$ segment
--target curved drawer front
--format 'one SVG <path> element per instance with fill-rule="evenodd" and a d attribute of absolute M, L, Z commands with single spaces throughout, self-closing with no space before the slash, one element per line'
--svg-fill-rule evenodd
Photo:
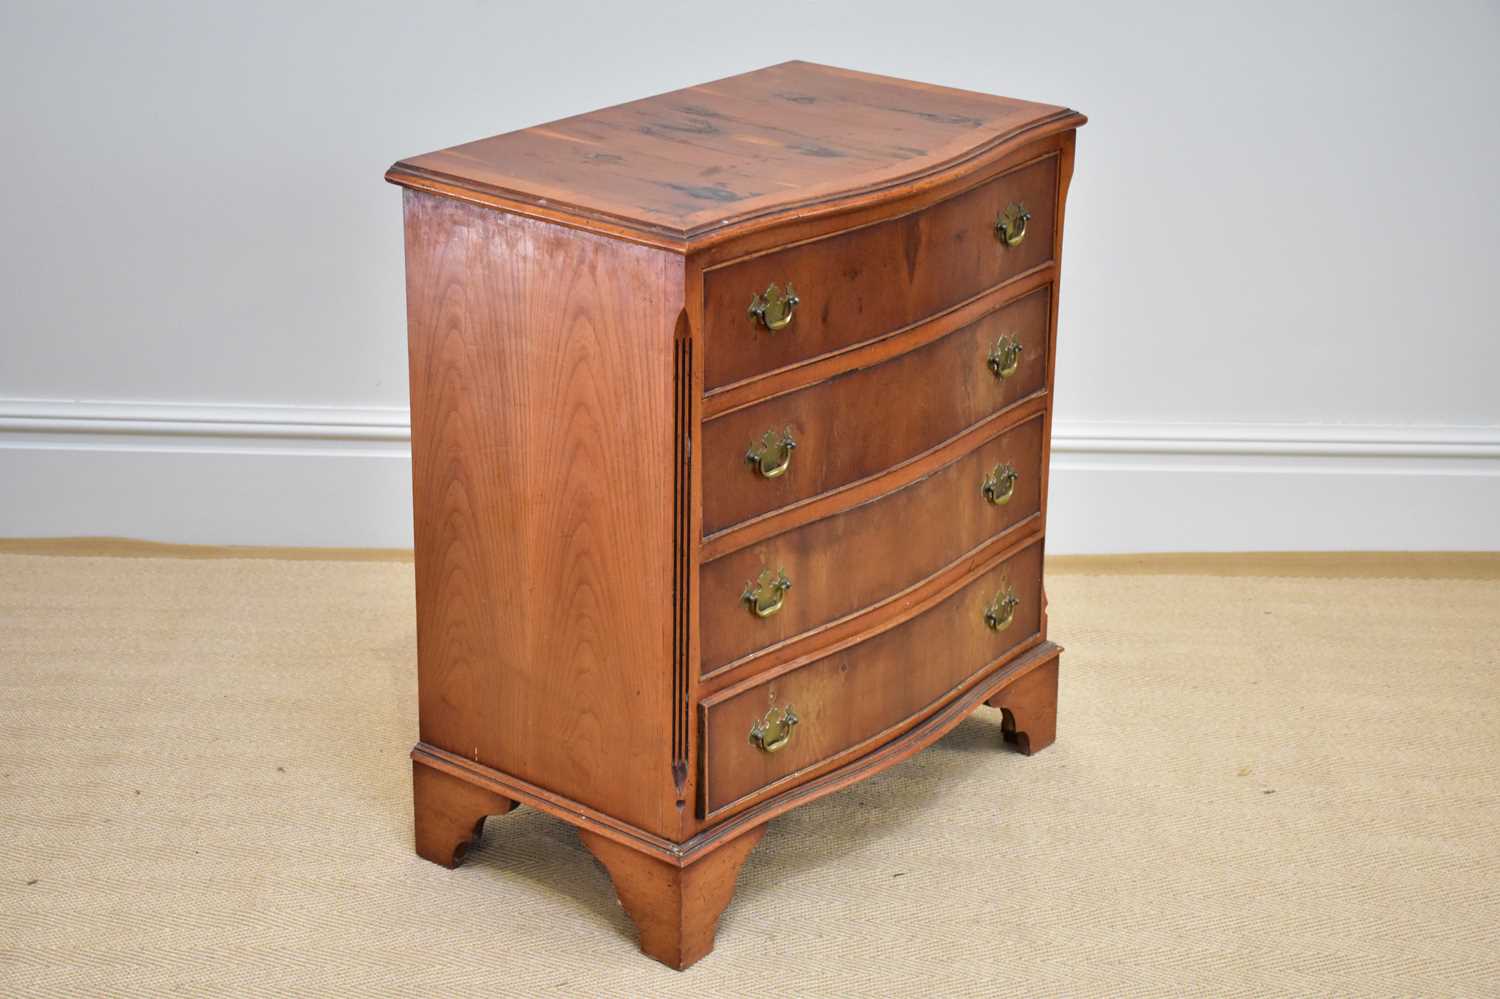
<path fill-rule="evenodd" d="M 922 211 L 713 269 L 705 273 L 705 386 L 711 390 L 881 336 L 939 313 L 1052 258 L 1059 157 L 1051 154 Z M 782 294 L 792 284 L 798 301 L 785 328 L 773 332 L 748 312 L 754 298 L 764 294 L 773 283 Z M 1030 214 L 1021 241 L 1012 247 L 997 235 L 996 222 L 1011 204 L 1023 205 Z M 784 318 L 773 308 L 771 322 Z"/>
<path fill-rule="evenodd" d="M 865 641 L 748 688 L 731 689 L 704 702 L 704 756 L 702 798 L 706 814 L 712 814 L 760 790 L 835 759 L 875 745 L 905 723 L 917 721 L 968 680 L 1040 632 L 1040 587 L 1042 547 L 1038 540 L 910 620 Z M 1019 601 L 1001 630 L 991 629 L 984 618 L 999 594 L 1009 592 Z M 786 726 L 785 710 L 794 712 L 796 724 Z"/>
<path fill-rule="evenodd" d="M 703 428 L 703 530 L 707 536 L 754 517 L 868 477 L 925 452 L 1011 404 L 1043 388 L 1045 378 L 1050 288 L 1045 286 L 936 341 L 873 366 L 743 408 L 706 422 Z M 987 360 L 1004 337 L 1022 346 L 1013 372 L 1001 378 L 992 371 Z M 772 472 L 785 456 L 785 470 L 771 478 L 747 458 L 748 448 L 767 447 L 765 464 Z M 787 456 L 781 443 L 788 431 L 796 445 Z"/>
<path fill-rule="evenodd" d="M 705 675 L 751 654 L 871 606 L 926 579 L 991 538 L 1039 511 L 1044 415 L 1039 413 L 927 476 L 850 511 L 807 524 L 704 564 L 700 578 L 701 663 Z M 769 587 L 782 576 L 792 582 L 771 614 L 762 616 L 754 610 L 754 592 L 763 578 Z M 768 592 L 760 607 L 763 612 L 777 594 Z M 1017 475 L 1004 474 L 1007 466 Z"/>

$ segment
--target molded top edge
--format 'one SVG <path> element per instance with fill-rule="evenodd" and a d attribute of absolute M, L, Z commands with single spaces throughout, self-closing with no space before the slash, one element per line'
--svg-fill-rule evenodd
<path fill-rule="evenodd" d="M 955 170 L 990 151 L 1082 125 L 1085 117 L 1069 109 L 800 62 L 787 63 L 406 159 L 392 166 L 385 177 L 393 183 L 421 190 L 533 208 L 588 228 L 683 247 L 709 242 L 745 224 L 866 197 L 897 186 Z"/>

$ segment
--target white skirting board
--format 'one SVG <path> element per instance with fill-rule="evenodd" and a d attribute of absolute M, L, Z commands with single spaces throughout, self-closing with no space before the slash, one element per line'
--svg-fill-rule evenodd
<path fill-rule="evenodd" d="M 1059 423 L 1054 426 L 1049 551 L 1053 553 L 1292 550 L 1500 550 L 1500 427 L 1385 427 L 1328 425 Z M 370 409 L 0 400 L 0 537 L 114 536 L 179 543 L 403 548 L 411 546 L 409 426 L 405 409 Z"/>

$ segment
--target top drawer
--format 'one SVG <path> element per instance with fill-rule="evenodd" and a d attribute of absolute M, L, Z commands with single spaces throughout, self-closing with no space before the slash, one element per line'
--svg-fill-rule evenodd
<path fill-rule="evenodd" d="M 1054 152 L 922 211 L 722 266 L 705 272 L 705 386 L 709 391 L 876 338 L 946 310 L 1052 258 L 1059 156 Z M 786 325 L 776 332 L 750 313 L 751 303 L 774 283 L 783 294 L 790 284 L 798 300 Z M 996 222 L 1014 203 L 1031 214 L 1019 232 L 1012 224 L 1009 242 L 1000 237 Z M 774 308 L 767 319 L 777 321 Z"/>

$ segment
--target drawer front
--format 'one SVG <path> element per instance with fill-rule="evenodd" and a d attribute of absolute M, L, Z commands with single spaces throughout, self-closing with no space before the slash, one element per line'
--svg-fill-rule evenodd
<path fill-rule="evenodd" d="M 964 682 L 1040 633 L 1041 541 L 1017 553 L 914 618 L 865 641 L 738 692 L 732 690 L 704 702 L 703 802 L 709 815 L 771 785 L 836 758 L 875 745 L 901 724 L 920 718 Z M 989 628 L 984 617 L 999 593 L 1009 591 L 1019 601 L 1002 630 Z M 784 713 L 789 708 L 798 720 L 788 728 Z"/>
<path fill-rule="evenodd" d="M 711 390 L 888 334 L 952 307 L 1021 273 L 1052 260 L 1058 165 L 1055 153 L 912 215 L 819 239 L 705 272 L 705 386 Z M 790 283 L 798 300 L 785 327 L 774 332 L 748 312 L 753 300 L 774 283 L 782 294 Z M 1031 212 L 1019 244 L 1009 245 L 996 234 L 997 218 L 1014 202 Z M 782 318 L 772 305 L 767 321 L 774 324 Z"/>
<path fill-rule="evenodd" d="M 1044 386 L 1051 291 L 1045 286 L 936 341 L 871 366 L 710 419 L 703 427 L 703 530 L 707 536 L 741 522 L 873 475 L 917 456 Z M 989 358 L 1003 338 L 1021 347 L 1019 355 L 1000 351 L 1013 367 L 1002 377 L 990 369 Z M 751 449 L 759 449 L 760 462 L 746 460 Z M 783 442 L 788 434 L 795 445 L 788 450 Z"/>
<path fill-rule="evenodd" d="M 736 660 L 868 607 L 922 581 L 996 535 L 1036 513 L 1040 507 L 1044 414 L 1038 414 L 925 477 L 844 513 L 818 520 L 709 562 L 700 571 L 701 662 L 704 673 L 713 672 Z M 774 583 L 783 578 L 793 585 L 782 594 Z M 1005 475 L 1007 465 L 1016 475 Z"/>

